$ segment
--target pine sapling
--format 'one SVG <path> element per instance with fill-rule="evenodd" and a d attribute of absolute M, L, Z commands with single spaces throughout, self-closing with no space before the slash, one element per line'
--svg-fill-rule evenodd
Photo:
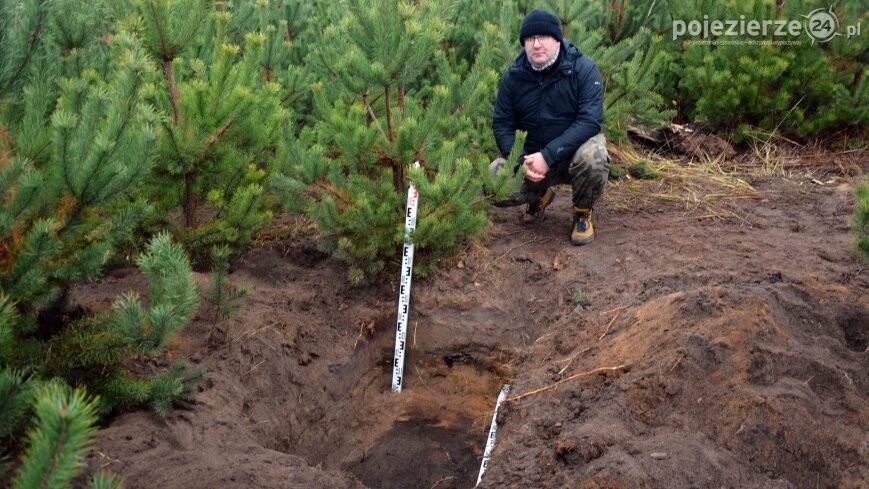
<path fill-rule="evenodd" d="M 102 471 L 98 471 L 89 482 L 86 489 L 123 489 L 123 482 L 117 475 Z"/>
<path fill-rule="evenodd" d="M 228 319 L 236 313 L 241 306 L 241 301 L 249 295 L 249 290 L 246 286 L 236 287 L 231 284 L 229 278 L 229 259 L 232 251 L 226 246 L 215 246 L 212 251 L 212 263 L 209 287 L 202 295 L 204 301 L 210 310 L 211 314 L 211 324 L 210 341 L 222 343 L 230 339 L 230 332 L 225 324 Z"/>
<path fill-rule="evenodd" d="M 288 123 L 288 111 L 281 104 L 284 93 L 274 70 L 284 63 L 287 53 L 278 49 L 285 46 L 276 40 L 276 32 L 254 22 L 234 21 L 233 6 L 223 8 L 201 0 L 136 0 L 130 11 L 143 21 L 137 27 L 151 56 L 164 61 L 160 82 L 150 87 L 149 99 L 166 115 L 162 124 L 164 136 L 158 146 L 159 155 L 152 188 L 157 198 L 160 218 L 186 248 L 197 267 L 207 267 L 208 251 L 216 244 L 228 244 L 236 255 L 244 251 L 257 231 L 266 225 L 272 216 L 263 186 L 266 176 L 261 166 L 274 149 L 281 126 Z M 239 15 L 265 12 L 261 6 L 238 7 Z M 233 28 L 244 29 L 255 27 L 264 29 L 252 32 L 232 32 Z"/>
<path fill-rule="evenodd" d="M 334 21 L 323 34 L 332 41 L 308 57 L 310 69 L 317 81 L 311 84 L 313 107 L 310 124 L 300 131 L 297 142 L 285 142 L 274 161 L 281 174 L 273 179 L 275 186 L 288 193 L 293 208 L 302 207 L 318 228 L 320 248 L 347 263 L 347 278 L 354 284 L 368 283 L 388 276 L 400 262 L 399 254 L 405 238 L 404 223 L 406 192 L 411 181 L 420 194 L 417 227 L 412 237 L 418 253 L 414 273 L 431 269 L 438 258 L 461 247 L 487 225 L 481 186 L 492 154 L 485 156 L 484 145 L 492 139 L 490 125 L 492 95 L 496 89 L 499 64 L 495 47 L 501 44 L 496 27 L 480 29 L 481 42 L 471 64 L 444 50 L 446 23 L 456 5 L 447 2 L 359 1 L 333 3 Z M 413 161 L 421 160 L 421 168 L 414 170 Z"/>

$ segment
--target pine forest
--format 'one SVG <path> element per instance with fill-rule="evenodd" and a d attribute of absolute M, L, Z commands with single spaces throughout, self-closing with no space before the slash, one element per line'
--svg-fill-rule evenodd
<path fill-rule="evenodd" d="M 238 362 L 236 379 L 275 394 L 288 406 L 280 416 L 243 394 L 245 427 L 270 450 L 306 459 L 305 469 L 285 468 L 270 485 L 266 469 L 233 457 L 201 470 L 251 472 L 247 477 L 168 483 L 169 487 L 465 487 L 473 484 L 500 384 L 519 382 L 502 418 L 510 418 L 483 487 L 859 487 L 869 469 L 855 433 L 866 433 L 869 233 L 869 75 L 869 12 L 860 1 L 704 0 L 507 0 L 0 0 L 0 440 L 0 485 L 16 488 L 165 487 L 165 479 L 144 480 L 105 447 L 100 431 L 137 413 L 167 427 L 211 402 L 224 365 Z M 565 239 L 570 210 L 569 185 L 559 190 L 548 220 L 535 228 L 518 224 L 516 211 L 493 206 L 520 188 L 525 170 L 495 176 L 488 167 L 500 155 L 492 129 L 495 100 L 504 71 L 524 48 L 518 43 L 523 18 L 539 7 L 557 16 L 564 39 L 596 63 L 604 86 L 604 131 L 612 163 L 601 209 L 595 211 L 598 241 L 580 251 Z M 481 409 L 470 414 L 423 416 L 386 395 L 404 246 L 415 246 L 407 374 L 411 396 L 450 392 L 440 409 Z M 805 442 L 789 424 L 786 399 L 822 396 L 817 409 L 793 419 L 836 418 L 832 431 L 816 428 Z M 382 433 L 397 437 L 410 429 L 395 449 L 409 456 L 450 460 L 393 471 Z M 718 402 L 717 422 L 673 420 L 703 404 L 698 398 Z M 607 431 L 597 408 L 630 413 L 633 421 Z M 405 233 L 406 204 L 411 183 L 419 195 L 416 228 Z M 786 316 L 798 339 L 825 337 L 795 350 L 777 321 Z M 686 430 L 685 441 L 665 449 L 663 427 Z M 669 353 L 654 368 L 638 347 Z M 475 381 L 480 391 L 457 390 L 459 372 Z M 509 161 L 518 157 L 527 134 L 518 131 Z M 248 342 L 276 333 L 255 355 Z M 360 413 L 344 427 L 333 410 Z M 759 388 L 741 398 L 737 378 Z M 815 452 L 814 444 L 836 446 L 830 457 Z M 352 444 L 336 433 L 358 428 Z M 721 448 L 711 460 L 701 456 L 712 445 Z M 734 323 L 753 326 L 727 337 Z M 274 349 L 289 367 L 264 355 Z M 418 405 L 440 406 L 441 394 Z M 381 389 L 372 401 L 363 384 Z M 543 415 L 528 406 L 547 402 Z"/>

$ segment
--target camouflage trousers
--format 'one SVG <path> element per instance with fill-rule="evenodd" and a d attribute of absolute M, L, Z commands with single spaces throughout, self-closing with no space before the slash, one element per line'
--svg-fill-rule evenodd
<path fill-rule="evenodd" d="M 556 166 L 550 170 L 541 182 L 532 182 L 526 179 L 518 191 L 505 199 L 494 204 L 500 207 L 520 205 L 534 202 L 544 195 L 548 187 L 561 184 L 570 184 L 572 188 L 572 198 L 574 206 L 581 209 L 591 209 L 602 194 L 608 179 L 609 173 L 610 159 L 606 148 L 606 140 L 601 132 L 588 140 L 580 146 L 569 163 Z M 507 167 L 507 161 L 501 157 L 491 162 L 490 169 L 496 174 Z"/>

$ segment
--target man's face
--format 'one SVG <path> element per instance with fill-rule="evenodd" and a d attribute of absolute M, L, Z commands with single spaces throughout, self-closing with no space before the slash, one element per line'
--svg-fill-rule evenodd
<path fill-rule="evenodd" d="M 560 42 L 552 36 L 544 35 L 535 35 L 524 38 L 524 48 L 527 56 L 532 65 L 538 68 L 543 66 L 557 55 Z"/>

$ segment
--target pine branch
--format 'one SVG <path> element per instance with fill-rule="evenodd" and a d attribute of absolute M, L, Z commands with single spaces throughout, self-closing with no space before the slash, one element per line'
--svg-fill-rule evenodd
<path fill-rule="evenodd" d="M 397 103 L 399 110 L 401 120 L 404 120 L 405 116 L 405 89 L 404 85 L 399 85 L 398 88 L 397 99 Z"/>
<path fill-rule="evenodd" d="M 73 116 L 70 114 L 58 111 L 52 117 L 52 124 L 57 128 L 57 132 L 54 143 L 58 145 L 58 139 L 60 139 L 60 157 L 58 162 L 62 169 L 63 178 L 67 188 L 74 189 L 72 178 L 70 171 L 71 167 L 68 162 L 71 139 L 72 127 L 70 127 L 71 122 L 66 122 L 67 118 L 71 119 Z M 62 124 L 58 123 L 63 117 L 64 122 Z"/>
<path fill-rule="evenodd" d="M 366 92 L 362 94 L 362 99 L 370 118 L 371 123 L 375 125 L 382 136 L 384 140 L 390 140 L 386 134 L 383 130 L 375 113 L 368 99 L 369 94 L 370 93 Z"/>
<path fill-rule="evenodd" d="M 193 166 L 184 175 L 184 198 L 183 211 L 185 228 L 190 229 L 196 227 L 196 221 L 197 199 L 194 188 L 197 177 L 195 170 L 201 166 L 208 159 L 210 150 L 213 146 L 219 142 L 232 124 L 234 120 L 231 120 L 224 125 L 218 128 L 206 143 L 199 158 Z"/>
<path fill-rule="evenodd" d="M 187 166 L 184 157 L 183 153 L 179 144 L 178 140 L 175 135 L 175 129 L 177 129 L 177 126 L 173 124 L 168 125 L 164 123 L 160 125 L 164 128 L 166 136 L 169 138 L 173 152 L 172 157 L 177 160 L 182 168 Z"/>
<path fill-rule="evenodd" d="M 14 364 L 12 362 L 15 351 L 16 324 L 15 323 L 17 315 L 14 304 L 4 293 L 0 292 L 0 365 L 8 366 Z M 5 413 L 2 404 L 4 400 L 0 399 L 0 413 Z M 0 423 L 0 431 L 4 424 Z M 0 417 L 4 416 L 0 414 Z"/>
<path fill-rule="evenodd" d="M 197 163 L 200 164 L 208 158 L 211 147 L 218 143 L 222 138 L 226 132 L 230 127 L 233 124 L 234 120 L 230 120 L 222 126 L 215 130 L 214 134 L 209 138 L 204 147 L 202 155 Z"/>
<path fill-rule="evenodd" d="M 29 405 L 32 399 L 36 382 L 25 376 L 23 372 L 14 370 L 5 369 L 0 371 L 0 438 L 5 438 L 17 432 L 29 409 Z"/>
<path fill-rule="evenodd" d="M 622 365 L 611 367 L 603 367 L 592 370 L 571 375 L 546 386 L 518 395 L 507 397 L 504 402 L 515 402 L 527 397 L 532 396 L 556 388 L 563 383 L 583 377 L 603 372 L 614 371 L 625 369 L 628 365 L 622 363 Z"/>
<path fill-rule="evenodd" d="M 173 124 L 177 125 L 180 112 L 180 94 L 177 85 L 174 72 L 173 61 L 172 59 L 165 59 L 163 62 L 163 70 L 167 81 L 169 92 L 169 97 L 172 108 L 172 115 L 171 120 Z"/>
<path fill-rule="evenodd" d="M 157 34 L 160 52 L 162 55 L 164 63 L 167 59 L 171 62 L 171 61 L 174 56 L 169 55 L 169 48 L 167 40 L 167 34 L 163 32 L 163 27 L 161 21 L 162 19 L 156 9 L 155 2 L 152 0 L 147 1 L 147 6 L 150 10 L 151 16 L 153 18 Z"/>
<path fill-rule="evenodd" d="M 47 2 L 39 2 L 37 9 L 37 14 L 35 20 L 35 26 L 29 37 L 25 54 L 18 66 L 0 89 L 0 93 L 7 91 L 24 72 L 24 71 L 29 64 L 39 42 L 41 38 L 41 33 L 46 14 Z"/>
<path fill-rule="evenodd" d="M 36 416 L 36 424 L 28 437 L 28 448 L 23 458 L 22 465 L 12 486 L 13 489 L 61 489 L 67 487 L 71 481 L 84 467 L 84 455 L 90 444 L 89 438 L 95 430 L 96 416 L 96 403 L 86 398 L 83 390 L 79 389 L 71 390 L 60 383 L 51 383 L 38 394 L 34 409 Z"/>
<path fill-rule="evenodd" d="M 390 86 L 386 85 L 384 88 L 384 101 L 387 125 L 388 140 L 391 145 L 395 145 L 395 130 L 392 118 L 391 104 L 390 97 Z"/>
<path fill-rule="evenodd" d="M 5 237 L 16 225 L 20 226 L 22 217 L 27 211 L 33 211 L 44 185 L 44 180 L 42 172 L 37 171 L 28 162 L 15 159 L 0 172 L 0 178 L 3 182 L 0 186 L 0 194 L 8 195 L 14 191 L 14 197 L 11 203 L 4 203 L 5 208 L 0 209 L 0 215 L 2 219 L 0 223 L 0 237 Z"/>

